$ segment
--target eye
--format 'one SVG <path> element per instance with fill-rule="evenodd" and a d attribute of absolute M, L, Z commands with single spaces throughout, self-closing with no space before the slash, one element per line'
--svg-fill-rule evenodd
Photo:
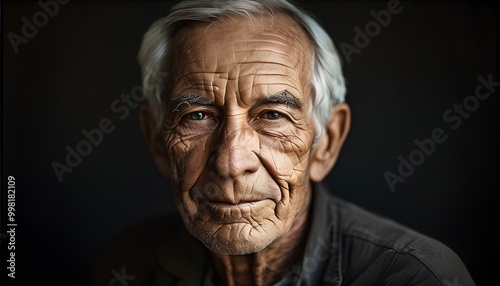
<path fill-rule="evenodd" d="M 188 113 L 188 118 L 192 120 L 202 120 L 206 118 L 206 116 L 205 112 L 197 111 L 198 112 L 193 112 L 189 114 Z"/>
<path fill-rule="evenodd" d="M 275 120 L 279 119 L 283 117 L 283 114 L 279 112 L 275 111 L 269 111 L 265 113 L 264 117 L 269 120 Z"/>
<path fill-rule="evenodd" d="M 196 110 L 187 111 L 181 118 L 175 118 L 178 120 L 176 126 L 181 136 L 188 136 L 206 134 L 213 132 L 218 125 L 218 113 L 216 109 L 208 107 L 201 109 L 201 107 L 197 107 Z"/>

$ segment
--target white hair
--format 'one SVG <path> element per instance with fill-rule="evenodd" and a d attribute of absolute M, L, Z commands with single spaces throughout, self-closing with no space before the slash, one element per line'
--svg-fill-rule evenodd
<path fill-rule="evenodd" d="M 154 22 L 144 36 L 138 57 L 142 72 L 144 92 L 149 103 L 160 132 L 166 110 L 166 104 L 164 96 L 164 92 L 168 68 L 169 47 L 172 38 L 182 25 L 189 21 L 213 22 L 225 16 L 243 15 L 249 17 L 253 14 L 259 14 L 268 13 L 272 15 L 276 12 L 283 12 L 293 17 L 306 31 L 310 35 L 314 47 L 312 65 L 311 81 L 313 88 L 313 102 L 312 109 L 315 122 L 317 128 L 315 140 L 321 138 L 324 133 L 326 125 L 332 115 L 333 106 L 344 101 L 346 91 L 344 78 L 342 72 L 341 61 L 332 40 L 325 31 L 316 21 L 313 17 L 293 4 L 286 0 L 186 0 L 175 4 L 166 16 Z M 155 80 L 153 85 L 151 79 Z"/>

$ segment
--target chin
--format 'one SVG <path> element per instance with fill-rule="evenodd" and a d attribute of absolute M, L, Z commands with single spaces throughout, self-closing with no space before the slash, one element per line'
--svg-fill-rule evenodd
<path fill-rule="evenodd" d="M 281 233 L 277 233 L 276 229 L 266 231 L 263 227 L 255 228 L 248 224 L 244 224 L 238 223 L 219 226 L 217 227 L 215 232 L 205 229 L 188 229 L 191 234 L 198 239 L 210 250 L 215 253 L 223 255 L 244 255 L 258 252 L 264 249 L 281 236 Z"/>

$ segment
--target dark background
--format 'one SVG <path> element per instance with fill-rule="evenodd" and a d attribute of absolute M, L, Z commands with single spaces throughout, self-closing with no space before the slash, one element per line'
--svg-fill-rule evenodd
<path fill-rule="evenodd" d="M 27 285 L 27 281 L 36 281 L 36 285 L 86 285 L 88 266 L 102 244 L 108 242 L 116 232 L 141 219 L 174 211 L 168 182 L 161 178 L 150 157 L 138 126 L 136 108 L 122 121 L 110 108 L 111 103 L 142 83 L 136 57 L 143 34 L 152 22 L 163 14 L 169 6 L 168 2 L 71 2 L 59 6 L 59 12 L 15 53 L 6 34 L 12 32 L 22 36 L 22 17 L 32 18 L 42 8 L 35 2 L 3 2 L 2 12 L 3 76 L 2 191 L 9 175 L 16 177 L 16 217 L 18 225 L 16 236 L 16 285 Z M 435 3 L 402 2 L 403 12 L 392 16 L 390 24 L 383 28 L 359 54 L 352 54 L 349 64 L 343 56 L 348 91 L 347 100 L 352 109 L 352 128 L 337 165 L 326 181 L 335 194 L 352 201 L 374 212 L 394 219 L 447 244 L 461 257 L 478 285 L 497 280 L 499 265 L 496 255 L 498 212 L 498 90 L 455 130 L 441 118 L 445 111 L 474 93 L 480 75 L 486 78 L 490 74 L 498 82 L 498 22 L 496 6 L 484 2 L 475 4 L 443 2 Z M 352 45 L 356 26 L 364 30 L 364 25 L 373 19 L 369 11 L 386 9 L 387 2 L 312 2 L 302 5 L 314 13 L 337 43 L 345 42 Z M 417 148 L 413 140 L 429 138 L 434 128 L 442 128 L 448 137 L 421 166 L 392 192 L 383 175 L 385 171 L 397 172 L 399 154 L 404 157 Z M 116 127 L 76 168 L 59 182 L 51 166 L 53 160 L 64 164 L 67 144 L 74 148 L 83 138 L 82 129 L 95 129 L 103 118 L 110 118 Z M 7 259 L 5 255 L 5 239 L 1 237 L 2 263 Z M 5 220 L 6 192 L 0 207 Z M 7 274 L 2 264 L 2 280 Z"/>

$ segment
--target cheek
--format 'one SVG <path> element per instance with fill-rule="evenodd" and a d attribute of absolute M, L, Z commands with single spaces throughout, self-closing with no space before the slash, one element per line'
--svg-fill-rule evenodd
<path fill-rule="evenodd" d="M 305 202 L 309 193 L 309 180 L 308 173 L 310 152 L 313 138 L 313 134 L 303 129 L 296 129 L 292 128 L 285 134 L 279 136 L 265 137 L 261 140 L 262 145 L 261 160 L 268 171 L 281 190 L 281 201 L 276 205 L 275 214 L 279 220 L 289 227 L 298 213 L 302 211 L 305 206 Z"/>
<path fill-rule="evenodd" d="M 287 188 L 295 188 L 302 184 L 304 180 L 304 176 L 308 167 L 311 142 L 311 136 L 306 132 L 293 128 L 289 128 L 288 132 L 282 132 L 273 136 L 261 136 L 261 152 L 260 154 L 261 160 L 271 176 L 277 179 L 281 186 Z M 287 186 L 282 186 L 286 182 Z"/>
<path fill-rule="evenodd" d="M 202 171 L 208 155 L 205 152 L 206 143 L 208 139 L 209 135 L 199 136 L 195 138 L 185 139 L 176 132 L 169 132 L 165 137 L 165 142 L 170 169 L 172 173 L 171 179 L 175 187 L 174 189 L 184 191 L 191 186 L 192 186 Z"/>

